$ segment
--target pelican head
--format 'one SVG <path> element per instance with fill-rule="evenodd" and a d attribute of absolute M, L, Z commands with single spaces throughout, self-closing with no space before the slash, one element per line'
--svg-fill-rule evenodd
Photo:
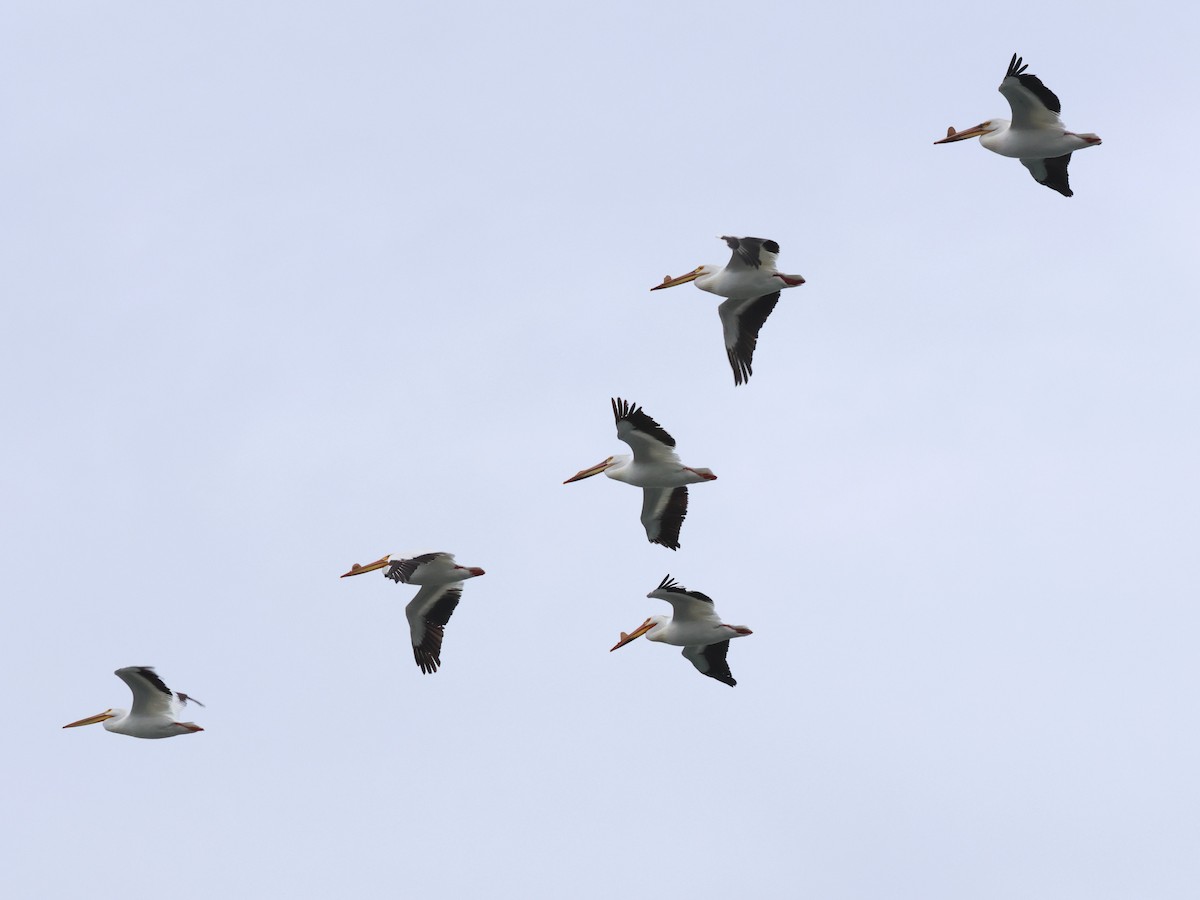
<path fill-rule="evenodd" d="M 659 625 L 665 624 L 670 621 L 667 617 L 660 615 L 656 615 L 648 618 L 632 632 L 627 634 L 622 631 L 619 642 L 610 649 L 610 652 L 620 648 L 640 637 L 646 635 L 648 640 L 656 640 L 655 635 L 648 635 L 647 633 Z"/>
<path fill-rule="evenodd" d="M 658 290 L 672 287 L 691 282 L 701 278 L 714 275 L 721 271 L 721 267 L 707 264 L 699 266 L 689 273 L 673 278 L 666 276 L 661 284 L 654 286 L 650 290 Z"/>
<path fill-rule="evenodd" d="M 604 460 L 590 467 L 584 469 L 564 481 L 563 484 L 575 482 L 604 472 L 620 461 L 617 456 L 609 456 Z"/>
<path fill-rule="evenodd" d="M 999 131 L 1008 126 L 1008 121 L 999 119 L 991 119 L 966 130 L 956 132 L 953 127 L 948 128 L 946 137 L 934 142 L 935 145 L 959 141 L 975 137 L 979 137 Z"/>
<path fill-rule="evenodd" d="M 71 728 L 105 722 L 110 719 L 116 718 L 122 716 L 125 711 L 114 709 L 109 709 L 103 712 L 74 722 L 63 726 L 63 728 Z"/>
<path fill-rule="evenodd" d="M 365 565 L 354 564 L 350 570 L 341 576 L 342 578 L 362 574 L 382 568 L 390 563 L 390 554 L 386 554 L 380 559 Z"/>

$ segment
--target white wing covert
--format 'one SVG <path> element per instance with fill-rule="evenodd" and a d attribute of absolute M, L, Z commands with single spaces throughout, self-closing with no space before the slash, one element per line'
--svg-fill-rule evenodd
<path fill-rule="evenodd" d="M 119 669 L 114 673 L 126 683 L 133 695 L 133 701 L 130 711 L 130 716 L 160 716 L 174 718 L 181 707 L 190 701 L 202 706 L 203 704 L 183 693 L 175 692 L 168 688 L 152 666 L 133 666 Z"/>

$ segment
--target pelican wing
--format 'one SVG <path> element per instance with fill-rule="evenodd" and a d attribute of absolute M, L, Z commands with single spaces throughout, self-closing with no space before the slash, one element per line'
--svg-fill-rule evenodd
<path fill-rule="evenodd" d="M 686 486 L 671 488 L 643 488 L 644 498 L 641 519 L 649 541 L 678 551 L 680 530 L 687 513 L 688 496 Z"/>
<path fill-rule="evenodd" d="M 1014 54 L 999 90 L 1008 101 L 1012 111 L 1012 127 L 1018 129 L 1058 124 L 1061 104 L 1057 96 L 1036 76 L 1024 73 L 1028 66 L 1022 64 L 1022 59 Z"/>
<path fill-rule="evenodd" d="M 764 266 L 771 272 L 775 272 L 777 256 L 780 250 L 779 245 L 774 240 L 751 237 L 741 237 L 721 236 L 733 252 L 727 269 L 733 271 L 750 268 L 757 269 Z"/>
<path fill-rule="evenodd" d="M 647 595 L 668 602 L 673 606 L 673 621 L 682 623 L 698 621 L 719 621 L 716 617 L 713 599 L 701 592 L 688 590 L 667 575 L 656 589 Z"/>
<path fill-rule="evenodd" d="M 1035 180 L 1067 197 L 1073 196 L 1073 192 L 1069 185 L 1068 176 L 1068 166 L 1072 154 L 1068 153 L 1062 156 L 1044 159 L 1020 159 L 1021 163 L 1028 169 Z"/>
<path fill-rule="evenodd" d="M 133 701 L 130 712 L 130 716 L 150 716 L 174 718 L 181 707 L 190 701 L 202 706 L 203 704 L 183 693 L 171 691 L 152 667 L 142 666 L 118 668 L 114 673 L 125 682 L 132 691 Z"/>
<path fill-rule="evenodd" d="M 409 622 L 415 660 L 422 672 L 426 674 L 436 672 L 440 664 L 440 654 L 444 633 L 444 628 L 458 604 L 462 594 L 462 581 L 448 584 L 422 587 L 406 607 L 406 615 Z"/>
<path fill-rule="evenodd" d="M 722 323 L 727 354 L 734 375 L 735 385 L 740 385 L 748 381 L 752 373 L 752 362 L 759 332 L 778 301 L 781 292 L 777 292 L 750 299 L 727 299 L 719 305 L 718 310 Z"/>
<path fill-rule="evenodd" d="M 736 686 L 736 681 L 733 677 L 727 662 L 727 656 L 730 640 L 703 646 L 686 646 L 681 653 L 703 674 L 731 686 Z"/>
<path fill-rule="evenodd" d="M 422 566 L 433 562 L 441 558 L 448 558 L 452 563 L 454 558 L 452 554 L 441 552 L 434 552 L 416 556 L 410 559 L 397 560 L 392 562 L 385 573 L 385 577 L 390 579 L 397 583 L 408 583 L 413 574 Z"/>
<path fill-rule="evenodd" d="M 680 463 L 679 456 L 674 452 L 675 439 L 637 405 L 618 398 L 613 398 L 611 402 L 615 418 L 618 438 L 627 444 L 632 448 L 635 461 L 643 463 Z"/>

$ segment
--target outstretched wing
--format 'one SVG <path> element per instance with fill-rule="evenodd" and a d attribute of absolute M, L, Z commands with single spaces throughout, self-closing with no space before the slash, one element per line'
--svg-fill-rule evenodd
<path fill-rule="evenodd" d="M 698 591 L 690 591 L 676 582 L 668 575 L 648 596 L 669 602 L 673 609 L 673 621 L 682 623 L 706 620 L 720 622 L 716 619 L 713 600 L 707 595 Z"/>
<path fill-rule="evenodd" d="M 1061 104 L 1057 96 L 1034 75 L 1024 74 L 1027 67 L 1014 53 L 1005 77 L 998 88 L 1008 101 L 1012 111 L 1012 126 L 1017 129 L 1058 124 Z"/>
<path fill-rule="evenodd" d="M 679 458 L 674 449 L 676 440 L 637 405 L 619 398 L 613 398 L 611 402 L 615 418 L 618 438 L 631 447 L 635 461 L 650 463 L 679 462 Z"/>
<path fill-rule="evenodd" d="M 1062 156 L 1044 159 L 1020 159 L 1021 163 L 1028 169 L 1035 180 L 1067 197 L 1073 196 L 1073 192 L 1069 185 L 1068 176 L 1068 165 L 1073 154 L 1069 153 Z"/>
<path fill-rule="evenodd" d="M 687 512 L 688 499 L 687 488 L 683 486 L 672 488 L 643 488 L 644 497 L 641 519 L 649 541 L 666 547 L 673 550 L 678 550 L 680 529 Z"/>
<path fill-rule="evenodd" d="M 703 646 L 686 646 L 681 653 L 703 674 L 731 686 L 736 686 L 736 681 L 733 677 L 727 662 L 727 656 L 730 640 Z"/>
<path fill-rule="evenodd" d="M 772 240 L 752 237 L 743 237 L 721 236 L 733 252 L 727 268 L 732 271 L 739 269 L 766 267 L 770 272 L 775 270 L 777 256 L 780 250 L 778 243 Z"/>
<path fill-rule="evenodd" d="M 440 665 L 440 655 L 445 627 L 462 596 L 462 581 L 448 584 L 422 587 L 406 607 L 406 615 L 409 622 L 415 660 L 423 673 L 435 673 Z"/>
<path fill-rule="evenodd" d="M 131 716 L 157 716 L 174 718 L 180 708 L 190 701 L 202 706 L 203 704 L 183 693 L 172 691 L 155 671 L 153 667 L 143 666 L 118 668 L 114 673 L 129 686 L 134 696 L 130 712 Z"/>
<path fill-rule="evenodd" d="M 719 305 L 718 310 L 723 328 L 725 345 L 736 385 L 740 385 L 748 381 L 752 373 L 752 363 L 759 332 L 778 301 L 781 292 L 777 292 L 750 299 L 727 299 Z"/>
<path fill-rule="evenodd" d="M 388 567 L 385 576 L 397 583 L 408 583 L 415 571 L 423 565 L 433 562 L 440 558 L 448 558 L 453 562 L 454 555 L 442 552 L 434 552 L 416 556 L 409 559 L 394 560 Z"/>

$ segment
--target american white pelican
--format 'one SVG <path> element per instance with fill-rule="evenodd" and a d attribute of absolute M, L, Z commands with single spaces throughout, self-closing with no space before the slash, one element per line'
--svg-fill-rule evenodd
<path fill-rule="evenodd" d="M 688 591 L 667 575 L 656 589 L 650 592 L 647 597 L 665 600 L 673 606 L 674 618 L 658 615 L 647 618 L 643 624 L 629 634 L 622 632 L 618 643 L 610 649 L 610 653 L 645 634 L 646 639 L 684 647 L 682 653 L 701 673 L 731 686 L 736 686 L 727 662 L 729 640 L 753 633 L 749 628 L 724 624 L 716 614 L 712 599 L 699 591 Z"/>
<path fill-rule="evenodd" d="M 940 144 L 958 141 L 978 136 L 983 147 L 1004 156 L 1019 159 L 1036 181 L 1068 197 L 1074 195 L 1068 183 L 1068 164 L 1074 151 L 1101 144 L 1101 138 L 1094 133 L 1074 133 L 1066 130 L 1060 121 L 1061 104 L 1057 96 L 1034 75 L 1026 74 L 1022 59 L 1014 53 L 999 89 L 1011 106 L 1012 120 L 991 119 L 965 131 L 957 132 L 951 126 L 946 137 L 933 143 Z"/>
<path fill-rule="evenodd" d="M 204 707 L 204 704 L 186 694 L 171 691 L 151 666 L 136 666 L 117 669 L 114 673 L 128 685 L 133 694 L 132 709 L 128 712 L 122 709 L 109 709 L 99 714 L 62 726 L 66 728 L 102 723 L 107 731 L 145 739 L 158 739 L 197 732 L 205 730 L 194 723 L 177 721 L 184 704 L 192 702 Z"/>
<path fill-rule="evenodd" d="M 778 301 L 781 289 L 805 284 L 803 276 L 782 274 L 776 270 L 776 259 L 780 249 L 775 241 L 763 238 L 722 236 L 733 252 L 730 262 L 723 268 L 716 265 L 701 265 L 691 272 L 675 278 L 668 277 L 650 290 L 658 290 L 692 282 L 700 289 L 728 298 L 718 306 L 718 311 L 723 327 L 725 345 L 736 385 L 747 383 L 752 373 L 752 360 L 759 332 Z"/>
<path fill-rule="evenodd" d="M 581 480 L 603 472 L 607 477 L 643 488 L 644 492 L 641 520 L 650 541 L 676 551 L 679 547 L 679 531 L 687 513 L 688 497 L 686 485 L 717 479 L 710 469 L 684 466 L 674 449 L 676 440 L 637 405 L 615 397 L 611 401 L 618 437 L 632 448 L 634 454 L 611 456 L 567 479 L 564 484 Z"/>
<path fill-rule="evenodd" d="M 409 622 L 415 661 L 423 673 L 435 673 L 440 665 L 440 654 L 445 627 L 462 596 L 462 583 L 465 579 L 485 575 L 483 568 L 456 565 L 453 553 L 432 552 L 405 559 L 391 560 L 389 554 L 367 565 L 355 565 L 341 577 L 348 577 L 387 567 L 384 576 L 398 583 L 414 584 L 423 586 L 405 608 L 406 616 Z"/>

